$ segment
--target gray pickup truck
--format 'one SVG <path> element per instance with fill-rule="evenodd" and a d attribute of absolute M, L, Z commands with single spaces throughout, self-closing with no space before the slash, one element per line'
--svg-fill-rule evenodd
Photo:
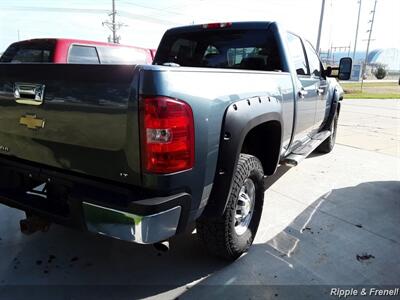
<path fill-rule="evenodd" d="M 229 260 L 235 259 L 247 250 L 255 237 L 262 213 L 266 176 L 272 175 L 280 164 L 294 166 L 314 150 L 326 153 L 331 151 L 335 142 L 336 130 L 343 90 L 332 76 L 332 69 L 325 70 L 311 44 L 273 22 L 241 22 L 237 23 L 217 23 L 176 28 L 167 31 L 161 41 L 153 65 L 11 64 L 0 64 L 0 202 L 26 212 L 26 219 L 20 221 L 22 232 L 29 233 L 47 229 L 51 222 L 138 243 L 160 243 L 196 224 L 197 234 L 210 252 Z M 351 74 L 351 58 L 341 61 L 336 77 L 345 81 Z"/>

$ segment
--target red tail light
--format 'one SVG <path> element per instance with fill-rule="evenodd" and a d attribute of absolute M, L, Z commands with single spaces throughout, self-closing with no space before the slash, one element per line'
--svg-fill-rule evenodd
<path fill-rule="evenodd" d="M 225 22 L 223 23 L 215 23 L 203 24 L 203 28 L 206 29 L 213 29 L 224 28 L 228 28 L 232 26 L 232 23 L 230 22 Z"/>
<path fill-rule="evenodd" d="M 192 109 L 188 104 L 182 101 L 162 96 L 157 96 L 153 97 L 144 97 L 141 101 L 141 131 L 142 153 L 142 164 L 145 171 L 153 173 L 171 173 L 192 168 L 194 164 L 194 126 Z"/>

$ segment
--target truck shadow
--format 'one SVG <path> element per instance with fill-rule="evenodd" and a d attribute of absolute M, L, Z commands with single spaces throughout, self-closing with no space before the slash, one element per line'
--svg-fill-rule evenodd
<path fill-rule="evenodd" d="M 400 225 L 400 181 L 387 181 L 385 182 L 366 182 L 356 186 L 332 190 L 309 205 L 286 227 L 271 239 L 256 242 L 247 254 L 206 279 L 185 293 L 180 299 L 200 298 L 204 295 L 211 299 L 229 298 L 238 299 L 270 299 L 278 297 L 282 299 L 320 299 L 328 297 L 332 286 L 345 285 L 349 286 L 372 285 L 378 286 L 398 284 L 400 259 L 395 253 L 400 253 L 400 233 L 398 229 Z"/>
<path fill-rule="evenodd" d="M 400 265 L 400 257 L 392 255 L 399 251 L 400 235 L 398 230 L 400 223 L 400 182 L 369 182 L 352 187 L 334 190 L 306 206 L 288 226 L 272 239 L 257 241 L 248 253 L 235 262 L 230 264 L 212 257 L 205 253 L 197 239 L 196 234 L 190 233 L 174 238 L 171 242 L 171 251 L 164 253 L 158 252 L 151 246 L 136 245 L 86 233 L 80 233 L 54 225 L 48 233 L 18 238 L 21 242 L 2 248 L 14 253 L 0 263 L 0 298 L 13 299 L 15 294 L 32 291 L 29 299 L 56 299 L 61 296 L 76 299 L 106 298 L 111 299 L 135 299 L 169 293 L 168 299 L 180 294 L 184 298 L 221 298 L 263 298 L 277 294 L 284 296 L 289 290 L 271 285 L 304 284 L 396 284 L 400 275 L 400 270 L 394 267 Z M 370 273 L 366 272 L 365 267 L 371 269 Z M 3 244 L 8 239 L 3 237 Z"/>

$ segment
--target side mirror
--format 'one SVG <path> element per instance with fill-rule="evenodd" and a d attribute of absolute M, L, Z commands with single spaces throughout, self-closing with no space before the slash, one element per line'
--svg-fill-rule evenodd
<path fill-rule="evenodd" d="M 352 59 L 349 57 L 345 57 L 340 59 L 339 67 L 338 78 L 340 80 L 349 80 L 351 76 L 352 66 Z"/>

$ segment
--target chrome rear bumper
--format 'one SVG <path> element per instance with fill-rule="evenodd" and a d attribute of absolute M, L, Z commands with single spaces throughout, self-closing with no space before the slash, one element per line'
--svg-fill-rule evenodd
<path fill-rule="evenodd" d="M 87 228 L 90 232 L 98 233 L 119 239 L 144 244 L 150 244 L 165 240 L 176 234 L 182 210 L 181 206 L 177 206 L 154 214 L 143 216 L 101 206 L 86 202 L 82 203 L 84 215 Z"/>

